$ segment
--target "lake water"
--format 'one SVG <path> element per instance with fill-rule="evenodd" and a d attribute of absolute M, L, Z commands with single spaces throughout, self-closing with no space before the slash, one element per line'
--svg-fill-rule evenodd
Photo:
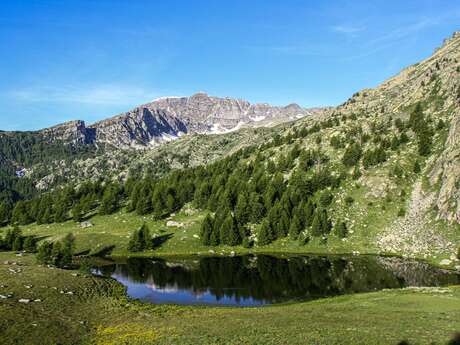
<path fill-rule="evenodd" d="M 127 287 L 127 292 L 130 297 L 149 303 L 162 304 L 244 306 L 257 306 L 282 302 L 311 300 L 331 296 L 413 286 L 440 286 L 460 283 L 460 275 L 434 267 L 422 262 L 389 257 L 367 256 L 348 257 L 334 256 L 301 256 L 279 257 L 264 255 L 248 255 L 232 257 L 181 258 L 170 259 L 132 258 L 97 268 L 95 273 L 112 277 Z"/>

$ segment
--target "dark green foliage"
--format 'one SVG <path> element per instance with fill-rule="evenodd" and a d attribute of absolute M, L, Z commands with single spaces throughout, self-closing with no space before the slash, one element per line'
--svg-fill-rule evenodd
<path fill-rule="evenodd" d="M 128 246 L 128 250 L 132 252 L 136 252 L 143 251 L 149 249 L 151 249 L 152 245 L 152 240 L 148 226 L 144 223 L 139 229 L 134 231 L 129 241 Z"/>
<path fill-rule="evenodd" d="M 211 245 L 211 235 L 213 231 L 213 218 L 208 213 L 204 219 L 201 225 L 200 233 L 201 243 L 208 246 Z"/>
<path fill-rule="evenodd" d="M 19 236 L 15 238 L 12 246 L 12 250 L 15 251 L 19 251 L 23 249 L 23 240 L 22 236 Z"/>
<path fill-rule="evenodd" d="M 251 210 L 249 202 L 249 197 L 247 193 L 243 192 L 238 197 L 235 209 L 235 217 L 239 225 L 243 225 L 250 221 L 251 214 Z"/>
<path fill-rule="evenodd" d="M 428 122 L 423 112 L 422 106 L 419 102 L 410 116 L 409 123 L 410 126 L 416 135 L 417 136 L 418 150 L 419 154 L 423 156 L 428 156 L 431 152 L 433 131 Z"/>
<path fill-rule="evenodd" d="M 444 121 L 442 120 L 444 119 L 439 119 L 439 120 L 436 126 L 436 130 L 439 131 L 440 131 L 446 127 L 446 125 Z"/>
<path fill-rule="evenodd" d="M 52 243 L 47 241 L 43 241 L 39 247 L 38 250 L 36 257 L 38 262 L 46 264 L 47 263 L 51 263 L 53 245 Z"/>
<path fill-rule="evenodd" d="M 105 189 L 102 199 L 100 207 L 100 210 L 101 214 L 111 214 L 118 210 L 119 206 L 120 198 L 120 194 L 119 185 L 117 184 L 109 184 Z"/>
<path fill-rule="evenodd" d="M 257 244 L 260 246 L 264 246 L 269 244 L 275 239 L 275 235 L 273 230 L 270 225 L 269 221 L 265 219 L 261 224 L 258 235 L 258 240 Z"/>
<path fill-rule="evenodd" d="M 404 217 L 406 213 L 406 212 L 405 208 L 400 208 L 398 211 L 398 217 Z"/>
<path fill-rule="evenodd" d="M 333 230 L 333 234 L 338 237 L 340 238 L 344 238 L 346 237 L 348 232 L 346 224 L 342 221 L 337 221 L 334 226 Z"/>
<path fill-rule="evenodd" d="M 233 216 L 229 213 L 222 224 L 220 228 L 220 243 L 226 245 L 233 246 L 237 245 L 241 243 L 241 238 L 240 233 L 238 229 L 238 226 Z"/>
<path fill-rule="evenodd" d="M 35 238 L 31 236 L 27 236 L 24 241 L 23 245 L 23 249 L 27 252 L 32 253 L 36 252 L 36 242 Z"/>
<path fill-rule="evenodd" d="M 23 201 L 18 201 L 13 209 L 11 222 L 14 224 L 26 225 L 32 222 L 33 220 L 29 213 L 28 204 L 27 202 Z"/>
<path fill-rule="evenodd" d="M 80 222 L 83 220 L 84 216 L 81 204 L 78 202 L 73 206 L 72 211 L 72 217 L 75 222 Z"/>
<path fill-rule="evenodd" d="M 415 173 L 419 173 L 421 172 L 421 168 L 420 164 L 418 160 L 417 159 L 414 163 L 413 168 L 413 172 Z"/>
<path fill-rule="evenodd" d="M 319 206 L 326 208 L 332 203 L 333 199 L 333 195 L 329 190 L 325 190 L 320 194 L 319 201 Z"/>
<path fill-rule="evenodd" d="M 387 159 L 388 158 L 384 148 L 380 146 L 375 149 L 370 149 L 365 152 L 363 158 L 363 165 L 366 169 L 367 168 L 377 165 L 386 161 Z"/>
<path fill-rule="evenodd" d="M 348 196 L 346 197 L 345 198 L 345 203 L 349 206 L 353 204 L 354 202 L 354 201 L 353 197 L 349 196 Z"/>
<path fill-rule="evenodd" d="M 340 137 L 336 135 L 334 136 L 332 136 L 330 140 L 330 144 L 333 148 L 338 149 L 343 147 L 343 143 Z"/>
<path fill-rule="evenodd" d="M 331 222 L 325 209 L 316 209 L 315 213 L 311 227 L 311 231 L 313 236 L 318 237 L 328 235 L 331 230 L 331 226 L 332 228 Z"/>
<path fill-rule="evenodd" d="M 9 223 L 11 219 L 12 213 L 12 207 L 10 202 L 5 201 L 0 203 L 0 227 Z"/>
<path fill-rule="evenodd" d="M 8 229 L 8 230 L 3 241 L 3 246 L 8 250 L 15 250 L 17 251 L 22 250 L 22 241 L 23 243 L 22 233 L 19 227 L 15 226 L 11 229 Z"/>
<path fill-rule="evenodd" d="M 303 229 L 302 223 L 297 214 L 294 214 L 294 215 L 291 222 L 289 230 L 289 236 L 292 240 L 296 240 Z"/>
<path fill-rule="evenodd" d="M 409 142 L 409 138 L 406 133 L 407 132 L 403 132 L 400 134 L 399 141 L 400 144 L 404 144 Z"/>
<path fill-rule="evenodd" d="M 75 239 L 72 233 L 70 233 L 65 236 L 63 240 L 52 243 L 47 241 L 42 242 L 38 249 L 37 255 L 36 257 L 39 262 L 45 264 L 51 264 L 55 266 L 60 268 L 64 268 L 68 267 L 72 264 L 72 260 L 74 249 L 74 243 Z"/>
<path fill-rule="evenodd" d="M 345 166 L 350 167 L 355 166 L 359 161 L 362 155 L 362 149 L 360 145 L 356 143 L 347 147 L 347 148 L 343 156 L 342 161 Z"/>
<path fill-rule="evenodd" d="M 358 180 L 362 175 L 361 171 L 359 166 L 355 166 L 355 168 L 353 170 L 352 177 L 354 180 Z"/>

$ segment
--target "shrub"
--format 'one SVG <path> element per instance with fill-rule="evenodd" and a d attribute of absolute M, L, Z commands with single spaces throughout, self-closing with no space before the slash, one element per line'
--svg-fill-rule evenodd
<path fill-rule="evenodd" d="M 349 196 L 348 195 L 345 199 L 345 203 L 349 206 L 353 204 L 354 202 L 354 201 L 353 197 Z"/>

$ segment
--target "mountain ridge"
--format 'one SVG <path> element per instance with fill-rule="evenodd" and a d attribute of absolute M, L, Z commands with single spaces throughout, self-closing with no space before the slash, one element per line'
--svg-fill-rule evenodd
<path fill-rule="evenodd" d="M 74 120 L 32 132 L 41 134 L 51 141 L 60 140 L 77 145 L 87 144 L 106 145 L 117 148 L 147 148 L 176 139 L 185 134 L 221 134 L 236 130 L 242 127 L 268 127 L 285 122 L 292 121 L 322 111 L 323 108 L 305 109 L 294 103 L 283 106 L 272 106 L 267 103 L 256 103 L 252 104 L 246 100 L 227 97 L 210 96 L 204 92 L 200 92 L 188 97 L 162 97 L 147 103 L 138 106 L 128 111 L 88 125 L 82 120 Z"/>

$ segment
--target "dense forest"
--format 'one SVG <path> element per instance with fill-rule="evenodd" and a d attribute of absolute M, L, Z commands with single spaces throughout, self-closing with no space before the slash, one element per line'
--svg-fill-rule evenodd
<path fill-rule="evenodd" d="M 49 162 L 57 160 L 65 160 L 69 161 L 93 154 L 97 149 L 92 145 L 74 145 L 60 141 L 52 141 L 37 132 L 0 132 L 0 204 L 0 215 L 6 213 L 5 208 L 10 208 L 16 202 L 20 200 L 29 199 L 38 194 L 32 179 L 26 174 L 17 176 L 17 172 L 38 163 L 45 165 Z M 5 217 L 0 217 L 0 222 L 5 221 Z M 41 172 L 36 172 L 39 176 Z"/>

